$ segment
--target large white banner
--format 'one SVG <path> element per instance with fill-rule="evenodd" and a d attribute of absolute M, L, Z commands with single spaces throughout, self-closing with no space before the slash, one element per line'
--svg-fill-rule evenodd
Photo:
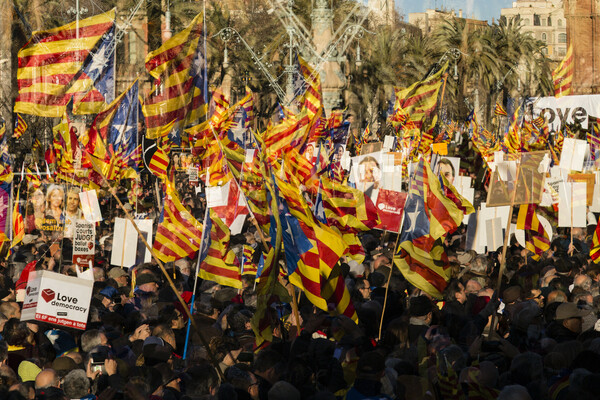
<path fill-rule="evenodd" d="M 551 132 L 557 132 L 560 128 L 562 124 L 567 123 L 571 124 L 576 122 L 580 123 L 583 129 L 588 129 L 588 118 L 591 116 L 596 117 L 600 117 L 600 95 L 580 95 L 576 96 L 564 96 L 559 98 L 549 97 L 532 98 L 528 100 L 527 110 L 532 111 L 534 118 L 542 114 L 548 123 Z"/>

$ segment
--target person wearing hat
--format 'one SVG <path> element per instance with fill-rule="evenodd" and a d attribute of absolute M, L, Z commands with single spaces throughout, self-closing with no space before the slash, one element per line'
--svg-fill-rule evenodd
<path fill-rule="evenodd" d="M 547 328 L 547 336 L 555 340 L 560 343 L 565 341 L 574 340 L 578 337 L 582 330 L 582 318 L 590 313 L 592 310 L 579 308 L 576 304 L 567 302 L 559 304 L 556 310 L 555 320 L 550 323 Z"/>
<path fill-rule="evenodd" d="M 425 296 L 418 296 L 410 298 L 409 309 L 409 315 L 410 315 L 408 332 L 410 345 L 413 346 L 417 345 L 418 339 L 423 336 L 424 336 L 428 329 L 433 317 L 433 306 L 430 299 Z"/>
<path fill-rule="evenodd" d="M 117 283 L 119 287 L 127 286 L 128 284 L 128 275 L 126 271 L 122 268 L 118 267 L 113 267 L 108 273 L 108 278 L 113 280 Z"/>
<path fill-rule="evenodd" d="M 138 290 L 147 293 L 157 293 L 159 288 L 159 281 L 152 272 L 144 272 L 137 275 L 136 284 Z"/>
<path fill-rule="evenodd" d="M 358 361 L 356 369 L 356 378 L 353 385 L 346 395 L 345 400 L 354 400 L 371 398 L 374 399 L 392 399 L 383 393 L 381 381 L 385 371 L 385 359 L 378 351 L 371 351 L 363 354 Z"/>

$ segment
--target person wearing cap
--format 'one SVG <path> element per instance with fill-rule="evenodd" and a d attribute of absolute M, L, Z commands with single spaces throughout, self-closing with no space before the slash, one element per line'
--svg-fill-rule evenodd
<path fill-rule="evenodd" d="M 556 310 L 555 320 L 550 323 L 547 328 L 547 336 L 559 342 L 559 343 L 576 339 L 582 331 L 582 318 L 590 313 L 592 310 L 579 308 L 576 304 L 566 302 L 560 304 Z"/>
<path fill-rule="evenodd" d="M 108 278 L 113 280 L 117 283 L 119 287 L 127 286 L 128 284 L 128 275 L 126 271 L 122 268 L 118 267 L 113 267 L 108 273 Z"/>
<path fill-rule="evenodd" d="M 136 285 L 139 290 L 146 293 L 157 293 L 159 288 L 159 281 L 152 272 L 142 272 L 137 275 L 136 280 Z"/>

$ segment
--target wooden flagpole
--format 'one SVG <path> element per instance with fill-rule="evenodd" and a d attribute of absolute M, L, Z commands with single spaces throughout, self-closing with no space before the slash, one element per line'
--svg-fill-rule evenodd
<path fill-rule="evenodd" d="M 391 281 L 391 277 L 393 272 L 394 263 L 393 259 L 394 255 L 392 255 L 392 264 L 390 267 L 390 272 L 387 281 L 384 300 L 380 322 L 379 326 L 378 341 L 382 340 L 381 339 L 382 328 L 386 307 L 390 281 Z M 401 233 L 404 219 L 404 214 L 403 212 L 399 230 L 397 236 L 394 247 L 394 253 L 396 251 Z"/>

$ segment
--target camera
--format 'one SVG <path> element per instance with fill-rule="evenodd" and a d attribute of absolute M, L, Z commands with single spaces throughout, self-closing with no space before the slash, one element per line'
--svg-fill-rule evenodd
<path fill-rule="evenodd" d="M 92 372 L 101 371 L 104 366 L 104 362 L 107 358 L 107 354 L 104 352 L 96 352 L 98 353 L 93 353 L 91 354 L 92 358 L 91 369 L 92 367 Z"/>

